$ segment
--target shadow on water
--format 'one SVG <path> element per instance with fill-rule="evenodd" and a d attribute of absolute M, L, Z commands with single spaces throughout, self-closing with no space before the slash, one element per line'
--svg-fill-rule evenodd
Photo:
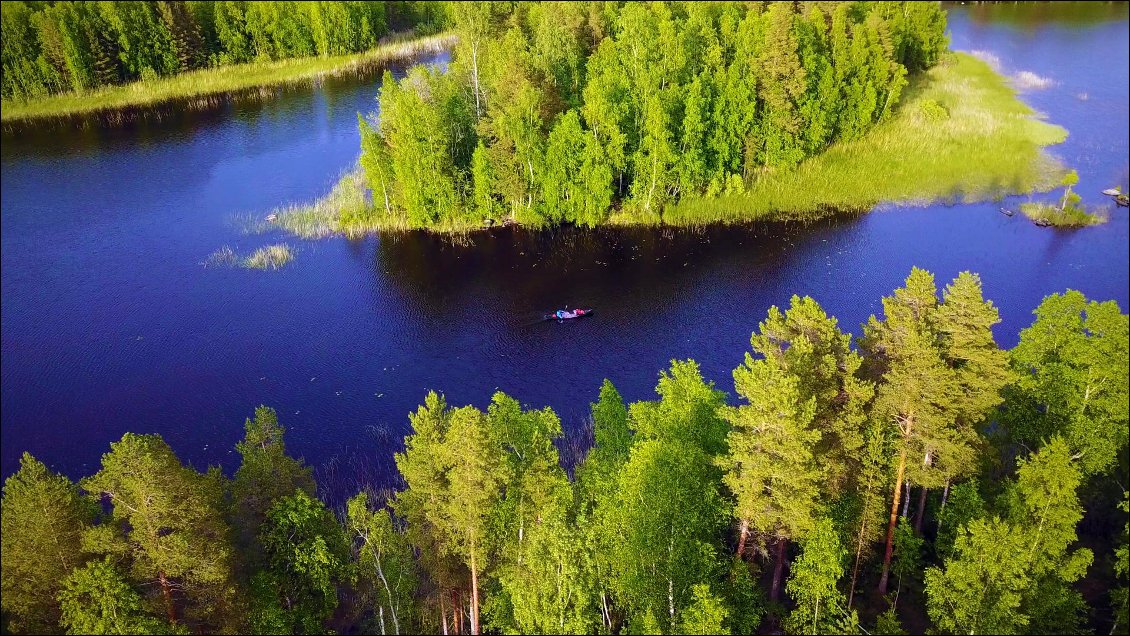
<path fill-rule="evenodd" d="M 804 253 L 804 245 L 819 241 L 826 233 L 842 231 L 859 221 L 860 214 L 844 214 L 812 222 L 779 222 L 693 228 L 613 227 L 590 229 L 569 227 L 546 230 L 500 228 L 456 240 L 423 232 L 412 232 L 386 236 L 377 241 L 374 275 L 396 286 L 411 304 L 431 319 L 448 319 L 454 310 L 501 312 L 514 327 L 539 320 L 546 313 L 562 307 L 593 307 L 602 315 L 631 311 L 638 305 L 660 313 L 697 285 L 707 284 L 710 271 L 739 268 L 751 275 L 788 268 L 791 260 Z M 653 299 L 656 289 L 666 290 Z M 484 307 L 486 298 L 495 302 Z"/>
<path fill-rule="evenodd" d="M 965 9 L 971 21 L 978 24 L 1006 25 L 1029 31 L 1052 25 L 1084 27 L 1106 22 L 1126 20 L 1130 9 L 1130 2 L 1103 2 L 1069 1 L 1067 2 L 1008 2 L 970 3 Z M 944 2 L 943 6 L 950 8 L 967 3 Z"/>

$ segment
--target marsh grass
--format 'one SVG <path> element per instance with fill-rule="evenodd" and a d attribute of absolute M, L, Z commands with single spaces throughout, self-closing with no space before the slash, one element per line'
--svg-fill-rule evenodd
<path fill-rule="evenodd" d="M 1015 89 L 986 62 L 966 53 L 947 54 L 941 63 L 912 82 L 892 118 L 875 126 L 859 139 L 836 144 L 792 170 L 765 173 L 754 180 L 744 193 L 712 199 L 686 199 L 664 211 L 662 222 L 678 225 L 712 222 L 737 222 L 760 219 L 809 219 L 824 216 L 830 212 L 867 210 L 882 202 L 923 205 L 931 201 L 966 202 L 995 199 L 1006 194 L 1041 192 L 1054 188 L 1063 173 L 1063 166 L 1042 148 L 1066 140 L 1067 130 L 1040 120 L 1040 115 L 1017 98 Z M 632 223 L 632 218 L 616 219 L 612 221 Z"/>
<path fill-rule="evenodd" d="M 376 232 L 402 232 L 414 229 L 405 216 L 387 213 L 384 209 L 374 206 L 364 180 L 363 171 L 358 165 L 344 173 L 326 195 L 310 202 L 292 204 L 277 208 L 271 212 L 277 216 L 274 225 L 301 238 L 312 239 L 338 234 L 353 238 Z M 479 225 L 469 221 L 454 221 L 448 220 L 426 228 L 430 232 L 458 235 L 481 229 Z"/>
<path fill-rule="evenodd" d="M 234 251 L 229 246 L 225 245 L 208 256 L 202 263 L 205 267 L 212 267 L 229 266 L 233 265 L 238 261 L 238 257 Z"/>
<path fill-rule="evenodd" d="M 276 270 L 282 267 L 293 259 L 293 252 L 289 245 L 284 243 L 265 246 L 258 249 L 242 261 L 242 265 L 247 268 L 268 270 L 269 269 Z"/>
<path fill-rule="evenodd" d="M 275 95 L 279 86 L 310 81 L 317 81 L 326 76 L 338 76 L 390 61 L 451 48 L 456 36 L 450 32 L 432 36 L 415 38 L 401 37 L 365 52 L 341 56 L 297 58 L 268 62 L 254 62 L 193 71 L 165 78 L 139 81 L 124 85 L 109 86 L 82 93 L 71 92 L 29 100 L 4 100 L 0 106 L 0 120 L 6 124 L 25 120 L 68 117 L 86 114 L 101 114 L 106 123 L 119 124 L 132 119 L 129 109 L 143 109 L 180 101 L 191 109 L 207 108 L 224 100 L 230 94 L 243 92 L 265 98 Z"/>
<path fill-rule="evenodd" d="M 1088 213 L 1082 206 L 1074 205 L 1068 205 L 1061 208 L 1054 204 L 1043 202 L 1028 202 L 1020 205 L 1021 210 L 1027 217 L 1035 222 L 1043 220 L 1054 227 L 1075 228 L 1101 224 L 1109 221 L 1109 209 L 1099 208 L 1093 213 Z"/>

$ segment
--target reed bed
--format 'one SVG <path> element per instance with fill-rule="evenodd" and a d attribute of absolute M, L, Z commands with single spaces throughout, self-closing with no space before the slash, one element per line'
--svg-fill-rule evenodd
<path fill-rule="evenodd" d="M 238 257 L 231 247 L 224 245 L 208 256 L 202 263 L 205 267 L 215 267 L 230 266 L 237 263 Z"/>
<path fill-rule="evenodd" d="M 339 234 L 352 238 L 379 232 L 401 232 L 415 229 L 404 215 L 389 214 L 382 208 L 373 205 L 364 178 L 363 171 L 358 165 L 343 173 L 327 195 L 310 202 L 291 204 L 277 208 L 272 211 L 276 218 L 274 225 L 301 238 L 314 239 Z M 471 221 L 454 221 L 450 220 L 425 228 L 429 231 L 442 234 L 462 235 L 482 228 Z M 252 223 L 253 227 L 263 228 L 262 224 Z"/>
<path fill-rule="evenodd" d="M 1005 195 L 1047 191 L 1055 187 L 1065 168 L 1043 148 L 1066 140 L 1067 130 L 1041 120 L 1041 116 L 1017 98 L 1015 89 L 986 62 L 966 53 L 948 54 L 940 64 L 912 82 L 895 114 L 856 140 L 836 144 L 792 170 L 767 173 L 755 178 L 744 193 L 712 199 L 686 199 L 664 211 L 662 222 L 677 225 L 769 219 L 814 219 L 835 211 L 869 210 L 879 203 L 924 204 L 933 201 L 962 202 L 996 199 Z M 633 218 L 612 219 L 631 224 Z"/>
<path fill-rule="evenodd" d="M 247 268 L 267 270 L 265 269 L 278 270 L 293 259 L 293 252 L 289 245 L 284 243 L 265 246 L 256 250 L 249 256 L 242 261 L 242 265 Z"/>
<path fill-rule="evenodd" d="M 455 43 L 456 35 L 446 32 L 432 36 L 414 38 L 400 37 L 365 52 L 340 56 L 297 58 L 268 62 L 255 62 L 197 70 L 161 79 L 139 81 L 124 85 L 103 87 L 89 92 L 71 92 L 29 100 L 4 100 L 0 106 L 0 121 L 6 124 L 37 119 L 64 118 L 88 114 L 100 114 L 105 123 L 116 125 L 132 119 L 134 109 L 149 109 L 172 102 L 183 102 L 188 109 L 200 109 L 214 106 L 234 94 L 252 94 L 264 98 L 277 94 L 277 88 L 285 85 L 319 80 L 327 76 L 339 76 L 391 61 L 448 49 Z"/>

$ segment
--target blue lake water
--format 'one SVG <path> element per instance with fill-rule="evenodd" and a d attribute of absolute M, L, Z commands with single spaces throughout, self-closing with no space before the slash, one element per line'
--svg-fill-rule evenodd
<path fill-rule="evenodd" d="M 792 294 L 810 294 L 854 332 L 916 265 L 936 273 L 940 287 L 962 270 L 977 271 L 1004 321 L 994 330 L 1001 345 L 1012 347 L 1043 296 L 1070 288 L 1128 307 L 1128 212 L 1117 208 L 1106 225 L 1067 232 L 1036 227 L 1024 218 L 1000 215 L 999 206 L 1017 207 L 1023 196 L 985 204 L 880 209 L 867 215 L 809 223 L 704 230 L 499 231 L 462 244 L 423 235 L 304 241 L 278 235 L 243 235 L 233 217 L 264 214 L 281 203 L 313 199 L 326 191 L 358 157 L 357 111 L 374 111 L 379 74 L 294 89 L 266 102 L 230 104 L 208 113 L 179 113 L 113 130 L 90 126 L 4 135 L 2 150 L 2 393 L 0 474 L 13 473 L 24 449 L 74 478 L 95 471 L 102 453 L 126 431 L 162 434 L 182 459 L 199 468 L 215 463 L 234 471 L 243 422 L 260 403 L 278 409 L 290 450 L 315 465 L 326 488 L 351 488 L 358 478 L 387 483 L 411 412 L 430 388 L 445 392 L 450 403 L 485 405 L 497 388 L 531 406 L 553 406 L 576 437 L 603 378 L 611 378 L 628 400 L 651 399 L 658 372 L 673 358 L 694 358 L 722 389 L 732 391 L 731 371 L 742 360 L 750 334 L 772 304 L 787 304 Z M 1128 5 L 1118 3 L 1078 21 L 1043 15 L 1033 8 L 950 8 L 952 48 L 992 53 L 1006 74 L 1028 71 L 1051 81 L 1050 87 L 1023 91 L 1023 99 L 1071 133 L 1053 152 L 1081 174 L 1078 189 L 1086 204 L 1105 204 L 1101 189 L 1128 185 Z M 295 261 L 280 271 L 203 267 L 200 262 L 223 244 L 243 253 L 281 240 L 298 249 Z M 534 323 L 541 313 L 564 305 L 595 307 L 596 317 L 565 323 Z"/>

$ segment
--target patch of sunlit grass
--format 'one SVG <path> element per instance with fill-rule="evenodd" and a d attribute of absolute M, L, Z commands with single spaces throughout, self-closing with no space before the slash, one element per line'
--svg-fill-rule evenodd
<path fill-rule="evenodd" d="M 1065 168 L 1042 148 L 1066 140 L 1067 130 L 1041 120 L 1039 114 L 1018 99 L 1014 88 L 985 62 L 965 53 L 948 54 L 939 65 L 912 81 L 894 115 L 858 139 L 834 145 L 793 170 L 765 173 L 749 184 L 745 193 L 710 199 L 686 199 L 664 211 L 663 222 L 678 225 L 711 222 L 737 222 L 758 219 L 801 219 L 821 217 L 833 210 L 867 210 L 882 202 L 920 205 L 932 201 L 984 201 L 1011 194 L 1045 191 L 1055 187 Z"/>
<path fill-rule="evenodd" d="M 244 267 L 255 269 L 269 269 L 276 270 L 282 267 L 293 259 L 293 251 L 286 243 L 266 246 L 258 249 L 245 259 L 242 263 Z"/>

